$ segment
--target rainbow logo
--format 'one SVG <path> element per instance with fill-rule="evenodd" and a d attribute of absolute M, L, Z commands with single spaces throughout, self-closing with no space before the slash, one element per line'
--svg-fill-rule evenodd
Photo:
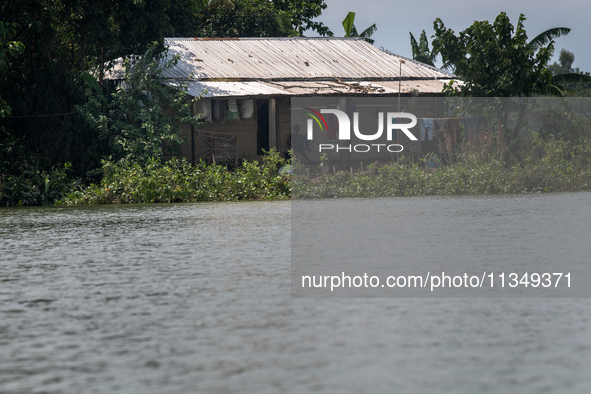
<path fill-rule="evenodd" d="M 328 133 L 328 127 L 326 122 L 323 116 L 318 112 L 310 108 L 306 107 L 303 108 L 305 109 L 312 112 L 306 112 L 306 114 L 312 117 L 317 123 L 320 126 L 321 130 L 324 130 L 323 125 L 323 123 L 326 128 L 326 132 Z"/>

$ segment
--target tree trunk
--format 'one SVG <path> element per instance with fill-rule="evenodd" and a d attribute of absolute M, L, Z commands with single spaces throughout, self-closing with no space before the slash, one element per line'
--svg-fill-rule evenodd
<path fill-rule="evenodd" d="M 103 89 L 103 84 L 104 66 L 104 48 L 103 44 L 101 44 L 101 48 L 100 65 L 100 71 L 99 84 L 101 89 Z"/>

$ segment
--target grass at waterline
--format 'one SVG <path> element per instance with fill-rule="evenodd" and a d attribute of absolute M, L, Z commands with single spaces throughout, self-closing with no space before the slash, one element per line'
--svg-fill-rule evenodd
<path fill-rule="evenodd" d="M 59 203 L 65 205 L 176 202 L 227 201 L 283 199 L 290 199 L 291 189 L 290 177 L 278 176 L 277 169 L 286 163 L 276 151 L 271 151 L 263 158 L 263 162 L 245 161 L 237 168 L 230 170 L 221 165 L 207 165 L 203 162 L 193 166 L 186 161 L 172 160 L 163 164 L 155 159 L 143 167 L 137 164 L 103 162 L 103 179 L 99 185 L 92 185 L 69 194 Z"/>
<path fill-rule="evenodd" d="M 506 152 L 492 154 L 484 151 L 473 153 L 466 151 L 454 158 L 453 163 L 438 169 L 432 169 L 407 161 L 382 165 L 376 164 L 368 167 L 365 171 L 351 175 L 347 172 L 341 172 L 334 175 L 324 174 L 312 175 L 297 166 L 292 179 L 292 198 L 299 199 L 330 198 L 416 196 L 482 195 L 487 194 L 591 191 L 591 138 L 584 142 L 576 144 L 559 141 L 548 141 L 536 147 L 525 149 L 528 153 L 517 158 Z"/>
<path fill-rule="evenodd" d="M 50 172 L 0 178 L 0 202 L 3 206 L 57 204 L 61 205 L 172 202 L 224 201 L 306 198 L 421 196 L 428 195 L 465 195 L 581 191 L 591 191 L 591 137 L 573 142 L 557 140 L 524 142 L 519 149 L 492 152 L 485 149 L 462 150 L 448 159 L 449 164 L 436 170 L 426 168 L 422 165 L 405 162 L 369 166 L 365 171 L 351 176 L 348 172 L 331 175 L 314 174 L 313 169 L 304 171 L 308 175 L 279 176 L 276 170 L 287 162 L 272 150 L 261 163 L 244 161 L 238 168 L 229 170 L 224 166 L 199 164 L 193 167 L 185 161 L 175 160 L 165 163 L 155 160 L 144 166 L 122 162 L 103 162 L 103 176 L 100 184 L 85 186 L 67 176 L 68 166 L 58 167 Z M 304 173 L 296 164 L 296 174 Z"/>

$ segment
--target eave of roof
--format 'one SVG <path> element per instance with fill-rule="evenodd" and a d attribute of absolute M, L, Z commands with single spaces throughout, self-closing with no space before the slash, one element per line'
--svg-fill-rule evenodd
<path fill-rule="evenodd" d="M 250 81 L 246 82 L 238 81 L 219 82 L 215 81 L 188 81 L 188 94 L 196 97 L 201 96 L 205 98 L 252 97 L 295 96 L 347 95 L 380 96 L 393 96 L 398 94 L 399 81 L 339 81 L 298 81 Z M 400 93 L 406 95 L 418 92 L 425 94 L 440 94 L 445 83 L 450 80 L 413 80 L 413 81 L 400 81 Z M 178 87 L 179 81 L 170 80 L 167 84 Z"/>

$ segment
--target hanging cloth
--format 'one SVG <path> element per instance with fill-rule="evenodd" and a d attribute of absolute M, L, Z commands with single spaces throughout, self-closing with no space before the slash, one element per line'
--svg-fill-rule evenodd
<path fill-rule="evenodd" d="M 433 140 L 433 118 L 424 118 L 422 119 L 421 120 L 421 141 L 425 141 L 425 136 L 427 136 L 429 140 Z"/>
<path fill-rule="evenodd" d="M 449 136 L 450 139 L 451 137 L 452 145 L 453 145 L 457 144 L 460 140 L 460 134 L 459 130 L 460 122 L 460 118 L 449 118 L 447 122 L 447 132 Z"/>

